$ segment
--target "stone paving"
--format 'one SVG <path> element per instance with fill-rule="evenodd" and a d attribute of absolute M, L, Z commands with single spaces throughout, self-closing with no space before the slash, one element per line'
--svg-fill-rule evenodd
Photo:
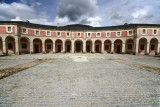
<path fill-rule="evenodd" d="M 140 64 L 148 65 L 148 66 L 160 68 L 160 57 L 148 56 L 121 55 L 115 54 L 51 54 L 35 54 L 33 55 L 22 55 L 18 56 L 14 55 L 12 56 L 0 57 L 0 69 L 12 66 L 16 66 L 13 63 L 19 64 L 22 60 L 22 63 L 37 59 L 48 59 L 47 61 L 36 66 L 30 68 L 8 77 L 0 80 L 0 107 L 45 107 L 43 106 L 52 107 L 115 107 L 151 107 L 160 107 L 160 75 L 144 70 L 111 60 L 112 59 L 120 59 L 128 61 L 133 63 Z"/>

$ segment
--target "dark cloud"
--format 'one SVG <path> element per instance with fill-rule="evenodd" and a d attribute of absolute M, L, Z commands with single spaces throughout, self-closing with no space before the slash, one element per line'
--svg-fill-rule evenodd
<path fill-rule="evenodd" d="M 75 21 L 81 17 L 81 16 L 85 15 L 89 16 L 93 16 L 97 10 L 98 8 L 96 4 L 96 0 L 63 0 L 63 1 L 59 3 L 58 9 L 58 13 L 57 11 L 59 17 L 61 18 L 68 17 L 70 21 Z"/>
<path fill-rule="evenodd" d="M 91 22 L 92 21 L 88 21 L 86 18 L 79 21 L 81 22 L 78 23 L 83 24 L 90 24 Z"/>

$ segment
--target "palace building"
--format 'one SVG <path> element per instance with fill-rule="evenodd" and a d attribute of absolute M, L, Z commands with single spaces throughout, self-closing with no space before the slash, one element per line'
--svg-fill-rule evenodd
<path fill-rule="evenodd" d="M 76 25 L 58 26 L 54 26 L 35 24 L 29 22 L 29 21 L 25 22 L 21 21 L 0 21 L 0 54 L 7 54 L 42 53 L 113 53 L 136 54 L 152 54 L 156 55 L 160 53 L 160 24 L 127 24 L 115 26 L 99 27 L 94 27 L 86 25 L 74 24 Z"/>

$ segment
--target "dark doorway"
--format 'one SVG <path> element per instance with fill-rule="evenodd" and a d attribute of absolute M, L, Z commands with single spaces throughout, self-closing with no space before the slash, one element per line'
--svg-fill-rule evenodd
<path fill-rule="evenodd" d="M 81 43 L 76 43 L 76 52 L 81 52 Z"/>
<path fill-rule="evenodd" d="M 98 54 L 100 52 L 99 49 L 100 49 L 98 44 L 97 46 L 96 44 L 96 49 L 95 50 Z"/>
<path fill-rule="evenodd" d="M 122 52 L 119 50 L 121 50 L 121 46 L 119 45 L 117 45 L 117 53 L 118 53 Z"/>
<path fill-rule="evenodd" d="M 35 53 L 39 53 L 39 44 L 34 44 L 34 49 Z"/>
<path fill-rule="evenodd" d="M 71 48 L 71 46 L 69 45 L 67 45 L 67 49 L 66 52 L 70 52 Z"/>
<path fill-rule="evenodd" d="M 86 49 L 89 54 L 91 52 L 90 45 L 87 45 L 87 49 Z"/>
<path fill-rule="evenodd" d="M 61 45 L 58 45 L 57 48 L 58 48 L 57 51 L 59 54 L 61 51 Z"/>

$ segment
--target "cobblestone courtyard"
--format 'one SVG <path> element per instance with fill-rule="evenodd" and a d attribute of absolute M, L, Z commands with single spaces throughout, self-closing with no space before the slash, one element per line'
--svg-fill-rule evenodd
<path fill-rule="evenodd" d="M 38 107 L 40 106 L 55 107 L 108 107 L 106 106 L 112 107 L 114 106 L 119 107 L 137 106 L 148 107 L 160 107 L 160 74 L 159 76 L 160 68 L 160 56 L 141 56 L 129 55 L 107 54 L 34 54 L 32 55 L 20 55 L 18 56 L 14 55 L 10 56 L 0 57 L 0 69 L 4 69 L 22 64 L 26 64 L 34 61 L 37 59 L 45 59 L 44 62 L 34 66 L 8 77 L 4 78 L 0 80 L 0 107 Z"/>

